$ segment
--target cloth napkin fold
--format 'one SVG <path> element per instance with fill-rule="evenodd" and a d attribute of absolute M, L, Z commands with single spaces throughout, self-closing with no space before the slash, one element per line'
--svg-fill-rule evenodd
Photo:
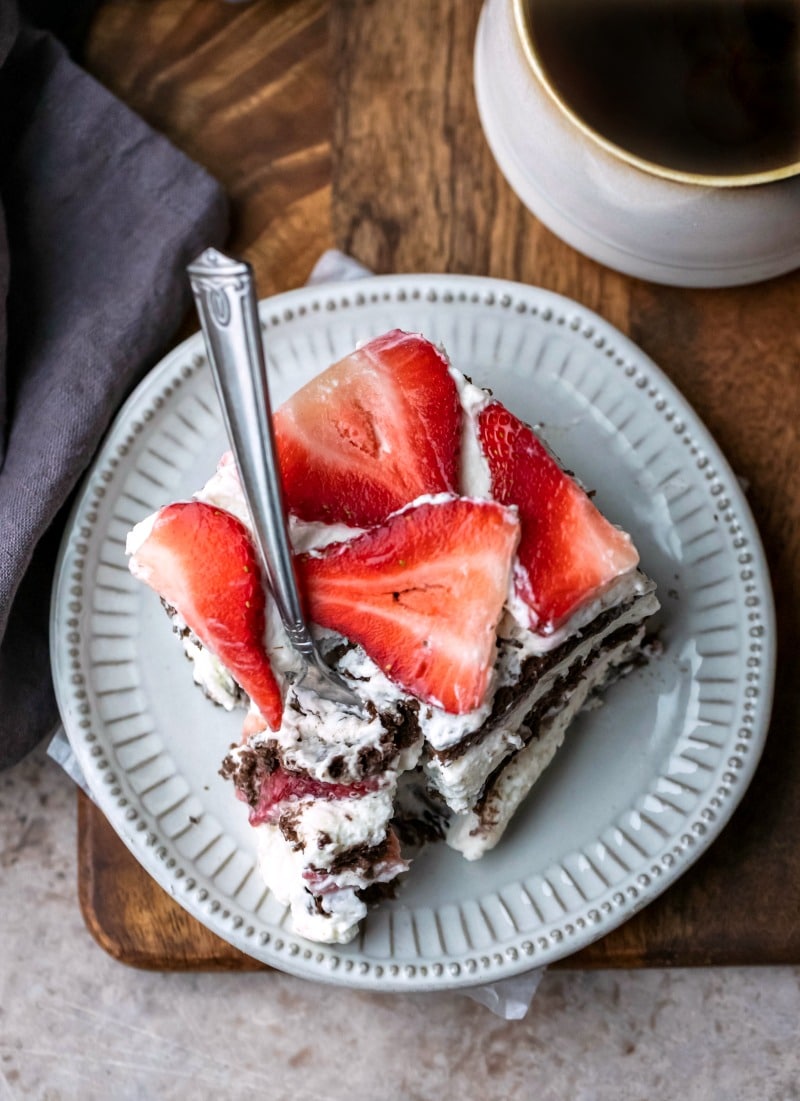
<path fill-rule="evenodd" d="M 78 67 L 50 34 L 22 25 L 9 0 L 0 0 L 0 487 L 0 768 L 14 763 L 57 727 L 58 717 L 49 666 L 48 617 L 55 558 L 71 496 L 120 402 L 165 348 L 187 310 L 190 297 L 184 266 L 207 245 L 223 245 L 227 228 L 227 205 L 221 186 Z"/>

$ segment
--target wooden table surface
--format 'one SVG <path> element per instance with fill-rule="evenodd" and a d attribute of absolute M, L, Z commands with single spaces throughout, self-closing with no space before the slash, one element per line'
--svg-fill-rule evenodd
<path fill-rule="evenodd" d="M 600 313 L 642 347 L 671 377 L 708 426 L 744 484 L 765 544 L 777 605 L 779 663 L 772 725 L 761 765 L 735 816 L 709 851 L 666 893 L 620 928 L 565 963 L 574 967 L 800 962 L 800 679 L 797 674 L 800 559 L 800 478 L 797 473 L 800 406 L 800 272 L 755 287 L 710 291 L 664 288 L 616 274 L 574 252 L 531 217 L 502 178 L 482 136 L 472 90 L 472 50 L 481 0 L 410 0 L 402 5 L 361 0 L 262 0 L 236 5 L 216 0 L 114 0 L 100 8 L 92 29 L 85 63 L 93 74 L 223 183 L 232 199 L 233 221 L 229 248 L 253 262 L 262 296 L 303 284 L 318 254 L 335 244 L 377 272 L 419 271 L 483 274 L 520 280 L 559 292 Z M 87 924 L 101 944 L 119 959 L 139 966 L 166 969 L 248 969 L 262 966 L 228 947 L 173 902 L 136 863 L 92 803 L 79 796 L 79 894 Z"/>

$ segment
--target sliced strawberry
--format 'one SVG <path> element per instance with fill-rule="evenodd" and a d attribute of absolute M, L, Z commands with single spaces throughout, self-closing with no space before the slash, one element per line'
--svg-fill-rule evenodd
<path fill-rule="evenodd" d="M 169 505 L 158 511 L 150 532 L 131 558 L 131 571 L 153 588 L 169 604 L 174 607 L 203 644 L 216 656 L 258 707 L 272 729 L 280 728 L 282 713 L 281 692 L 264 648 L 265 601 L 256 554 L 246 528 L 231 514 L 204 503 L 194 501 Z"/>
<path fill-rule="evenodd" d="M 343 522 L 359 528 L 374 525 L 421 495 L 457 491 L 460 463 L 461 406 L 445 357 L 426 339 L 396 330 L 372 340 L 313 379 L 275 412 L 274 426 L 288 510 L 306 521 Z"/>
<path fill-rule="evenodd" d="M 241 740 L 244 744 L 253 736 L 270 728 L 260 711 L 249 709 L 246 714 L 243 723 Z"/>
<path fill-rule="evenodd" d="M 550 634 L 579 608 L 620 575 L 636 567 L 639 558 L 629 536 L 605 519 L 582 489 L 562 469 L 530 427 L 512 415 L 501 403 L 494 401 L 479 414 L 478 429 L 481 446 L 490 468 L 492 496 L 502 504 L 518 506 L 522 535 L 518 553 L 521 569 L 515 570 L 516 593 L 530 610 L 530 628 L 544 635 Z"/>
<path fill-rule="evenodd" d="M 330 545 L 313 555 L 302 555 L 297 560 L 313 622 L 337 631 L 362 646 L 388 677 L 421 699 L 459 715 L 477 708 L 483 702 L 495 656 L 496 628 L 507 592 L 519 528 L 515 512 L 491 502 L 449 497 L 407 508 L 348 543 Z"/>
<path fill-rule="evenodd" d="M 279 767 L 271 772 L 264 772 L 261 780 L 258 802 L 251 809 L 249 821 L 254 826 L 267 822 L 277 822 L 282 810 L 286 809 L 285 804 L 305 800 L 325 800 L 358 798 L 378 788 L 378 779 L 370 779 L 351 784 L 333 783 L 326 783 L 306 774 L 291 773 Z"/>

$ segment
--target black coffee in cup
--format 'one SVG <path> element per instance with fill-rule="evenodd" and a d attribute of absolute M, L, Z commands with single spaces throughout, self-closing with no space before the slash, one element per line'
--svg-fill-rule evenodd
<path fill-rule="evenodd" d="M 800 163 L 800 0 L 523 0 L 533 50 L 547 84 L 570 112 L 603 139 L 636 158 L 675 172 L 701 176 L 734 177 L 769 173 Z"/>

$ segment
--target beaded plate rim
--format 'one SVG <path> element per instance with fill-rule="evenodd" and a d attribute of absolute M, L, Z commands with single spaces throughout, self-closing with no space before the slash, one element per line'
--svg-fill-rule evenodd
<path fill-rule="evenodd" d="M 570 299 L 536 287 L 476 276 L 412 275 L 382 276 L 304 288 L 261 301 L 262 328 L 268 333 L 324 310 L 334 314 L 382 304 L 415 302 L 466 310 L 472 304 L 524 316 L 528 314 L 556 330 L 568 332 L 614 364 L 618 378 L 673 431 L 677 448 L 685 448 L 712 504 L 725 518 L 729 551 L 735 552 L 742 598 L 748 609 L 748 654 L 742 656 L 748 670 L 742 710 L 729 733 L 717 779 L 677 836 L 604 893 L 567 913 L 569 920 L 544 921 L 535 933 L 509 937 L 484 951 L 474 950 L 423 963 L 405 959 L 375 960 L 345 948 L 312 944 L 279 927 L 263 922 L 216 890 L 159 833 L 158 827 L 128 789 L 106 741 L 81 659 L 84 568 L 92 542 L 97 540 L 104 499 L 112 492 L 118 466 L 146 431 L 153 417 L 187 381 L 207 368 L 200 333 L 187 339 L 150 372 L 120 411 L 82 487 L 64 536 L 54 585 L 51 630 L 54 683 L 65 729 L 95 799 L 133 855 L 179 903 L 213 931 L 244 952 L 292 974 L 353 987 L 407 992 L 472 986 L 504 979 L 564 958 L 613 929 L 664 891 L 704 852 L 729 820 L 755 771 L 766 735 L 771 705 L 775 660 L 772 594 L 760 540 L 742 491 L 715 442 L 675 387 L 638 347 L 602 318 Z"/>

